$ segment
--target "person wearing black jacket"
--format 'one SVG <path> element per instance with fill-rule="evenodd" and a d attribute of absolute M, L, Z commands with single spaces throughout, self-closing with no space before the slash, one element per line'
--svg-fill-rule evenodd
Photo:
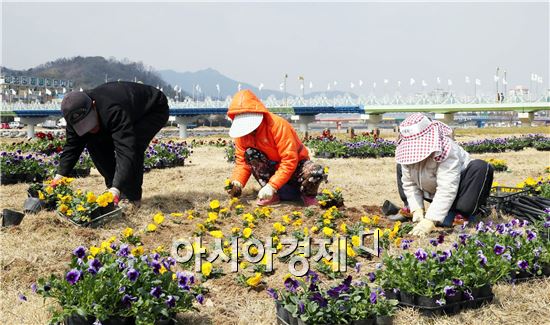
<path fill-rule="evenodd" d="M 163 92 L 151 86 L 130 82 L 109 82 L 88 91 L 80 92 L 76 91 L 68 93 L 64 98 L 61 104 L 61 109 L 67 123 L 66 130 L 66 143 L 60 158 L 57 178 L 69 175 L 86 146 L 97 169 L 105 179 L 105 184 L 113 194 L 117 203 L 121 193 L 133 207 L 139 208 L 141 202 L 144 165 L 144 153 L 153 138 L 167 122 L 169 115 L 168 101 Z"/>

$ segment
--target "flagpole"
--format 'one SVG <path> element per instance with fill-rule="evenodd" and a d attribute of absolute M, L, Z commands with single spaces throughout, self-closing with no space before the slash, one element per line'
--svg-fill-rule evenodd
<path fill-rule="evenodd" d="M 496 70 L 496 78 L 495 76 L 496 87 L 497 99 L 500 103 L 499 85 L 499 69 L 501 68 L 497 67 Z"/>
<path fill-rule="evenodd" d="M 504 77 L 503 82 L 504 92 L 503 96 L 507 96 L 507 72 L 508 71 L 504 70 Z"/>

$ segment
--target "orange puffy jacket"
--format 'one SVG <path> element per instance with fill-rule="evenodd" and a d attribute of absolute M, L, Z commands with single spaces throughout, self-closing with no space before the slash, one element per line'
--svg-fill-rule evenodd
<path fill-rule="evenodd" d="M 251 174 L 251 168 L 246 164 L 244 156 L 246 149 L 251 147 L 259 150 L 266 154 L 269 160 L 277 162 L 275 174 L 269 179 L 269 184 L 277 190 L 289 181 L 295 170 L 299 161 L 309 159 L 308 150 L 302 143 L 292 126 L 284 119 L 268 111 L 261 101 L 249 90 L 242 90 L 235 94 L 228 110 L 228 116 L 232 121 L 236 114 L 249 113 L 263 113 L 264 117 L 260 125 L 255 131 L 254 136 L 252 133 L 235 139 L 235 157 L 236 165 L 232 175 L 232 180 L 236 180 L 245 186 Z"/>

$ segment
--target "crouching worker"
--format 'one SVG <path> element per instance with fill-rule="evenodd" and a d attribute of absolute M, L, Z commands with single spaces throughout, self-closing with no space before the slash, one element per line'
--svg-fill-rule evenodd
<path fill-rule="evenodd" d="M 414 235 L 423 236 L 434 230 L 436 225 L 447 227 L 452 226 L 455 218 L 460 215 L 465 218 L 471 218 L 480 212 L 484 206 L 489 195 L 493 179 L 493 167 L 483 160 L 471 160 L 469 154 L 455 142 L 451 139 L 452 129 L 443 123 L 432 120 L 420 113 L 409 115 L 401 124 L 396 154 L 399 193 L 405 205 L 409 207 L 413 215 L 413 221 L 418 223 L 410 233 Z M 424 213 L 424 200 L 432 203 Z"/>
<path fill-rule="evenodd" d="M 132 209 L 140 207 L 141 203 L 144 166 L 144 153 L 150 142 L 160 129 L 165 126 L 169 115 L 169 109 L 166 96 L 159 90 L 153 87 L 137 83 L 127 82 L 111 82 L 99 86 L 91 90 L 83 92 L 76 91 L 67 94 L 61 104 L 61 109 L 67 123 L 66 130 L 66 143 L 60 158 L 57 177 L 68 176 L 78 160 L 86 146 L 95 166 L 104 178 L 106 186 L 114 196 L 115 204 L 122 195 L 120 206 Z"/>
<path fill-rule="evenodd" d="M 252 174 L 262 187 L 258 194 L 257 204 L 262 206 L 277 204 L 280 200 L 291 201 L 302 199 L 306 206 L 317 204 L 316 196 L 320 184 L 326 177 L 321 166 L 310 161 L 307 148 L 301 142 L 292 126 L 284 119 L 268 111 L 261 101 L 249 90 L 243 90 L 235 94 L 228 110 L 228 117 L 233 121 L 228 135 L 235 139 L 235 159 L 236 165 L 231 178 L 231 188 L 227 192 L 234 197 L 240 196 L 242 189 Z"/>

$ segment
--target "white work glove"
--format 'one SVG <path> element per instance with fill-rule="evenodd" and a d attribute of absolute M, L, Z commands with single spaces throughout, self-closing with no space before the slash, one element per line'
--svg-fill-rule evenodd
<path fill-rule="evenodd" d="M 416 223 L 417 222 L 419 222 L 424 219 L 424 210 L 421 208 L 414 210 L 413 212 L 413 216 L 412 221 Z"/>
<path fill-rule="evenodd" d="M 238 181 L 235 180 L 231 182 L 232 188 L 226 191 L 232 196 L 230 197 L 240 197 L 242 193 L 242 184 Z"/>
<path fill-rule="evenodd" d="M 433 221 L 424 218 L 417 224 L 409 234 L 412 235 L 422 237 L 426 236 L 428 234 L 435 229 L 435 224 Z"/>
<path fill-rule="evenodd" d="M 269 200 L 272 198 L 276 191 L 270 184 L 266 184 L 259 192 L 258 195 L 258 199 L 263 200 Z"/>
<path fill-rule="evenodd" d="M 115 205 L 118 205 L 120 198 L 120 190 L 114 187 L 112 187 L 107 191 L 113 194 L 113 201 Z"/>
<path fill-rule="evenodd" d="M 58 174 L 56 174 L 53 179 L 55 181 L 57 181 L 63 178 L 65 176 Z"/>

